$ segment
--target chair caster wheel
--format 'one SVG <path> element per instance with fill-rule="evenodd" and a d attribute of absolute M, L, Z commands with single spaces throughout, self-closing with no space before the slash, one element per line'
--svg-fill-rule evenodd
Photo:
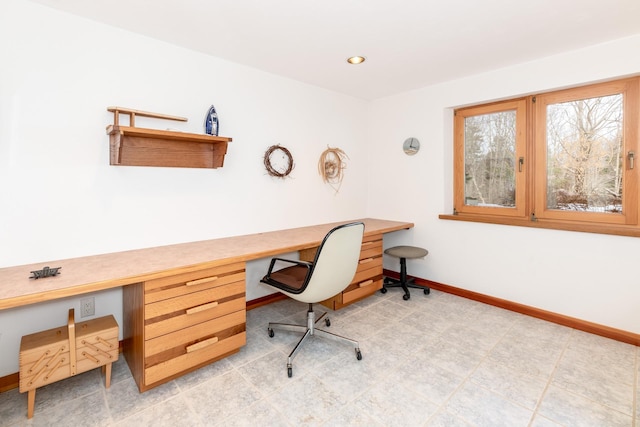
<path fill-rule="evenodd" d="M 358 349 L 356 349 L 355 352 L 356 352 L 356 356 L 357 360 L 362 360 L 362 354 L 360 350 Z"/>
<path fill-rule="evenodd" d="M 408 294 L 404 294 L 403 296 L 403 300 L 407 301 L 408 300 L 410 299 L 410 295 Z"/>
<path fill-rule="evenodd" d="M 380 291 L 382 294 L 386 294 L 387 293 L 387 289 L 383 287 L 383 288 L 380 289 Z"/>
<path fill-rule="evenodd" d="M 270 338 L 273 338 L 274 336 L 274 330 L 270 328 L 268 328 L 268 334 Z"/>
<path fill-rule="evenodd" d="M 288 367 L 287 370 L 288 377 L 291 378 L 292 376 L 292 367 Z"/>
<path fill-rule="evenodd" d="M 424 294 L 427 295 L 431 294 L 430 293 L 430 288 L 425 288 L 424 290 Z"/>
<path fill-rule="evenodd" d="M 326 318 L 325 321 L 326 326 L 329 327 L 331 326 L 331 323 L 329 318 Z"/>

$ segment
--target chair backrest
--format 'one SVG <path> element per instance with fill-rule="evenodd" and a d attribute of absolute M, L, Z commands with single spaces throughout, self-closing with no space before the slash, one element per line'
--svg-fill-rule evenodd
<path fill-rule="evenodd" d="M 313 264 L 313 269 L 308 284 L 303 292 L 292 297 L 303 302 L 314 303 L 328 299 L 342 292 L 352 281 L 358 265 L 364 231 L 364 225 L 361 221 L 338 226 L 328 232 L 318 249 Z"/>

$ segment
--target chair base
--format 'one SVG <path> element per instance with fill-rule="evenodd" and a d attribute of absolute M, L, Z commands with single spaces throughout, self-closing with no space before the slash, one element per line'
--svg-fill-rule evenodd
<path fill-rule="evenodd" d="M 325 317 L 326 312 L 321 314 L 317 319 L 311 303 L 309 303 L 309 308 L 307 312 L 307 325 L 290 324 L 271 322 L 268 325 L 268 333 L 270 337 L 274 337 L 274 329 L 297 332 L 302 332 L 303 335 L 289 355 L 287 362 L 287 372 L 289 377 L 292 377 L 292 366 L 293 360 L 301 348 L 303 343 L 311 336 L 314 335 L 340 342 L 346 342 L 354 345 L 357 360 L 361 360 L 362 356 L 358 341 L 353 340 L 315 327 L 315 324 L 324 318 L 326 326 L 330 326 L 330 320 Z"/>
<path fill-rule="evenodd" d="M 430 294 L 430 288 L 426 286 L 417 285 L 414 278 L 408 278 L 407 274 L 406 265 L 406 258 L 400 258 L 400 267 L 401 265 L 400 279 L 396 279 L 388 277 L 385 277 L 383 283 L 383 288 L 381 289 L 381 293 L 386 293 L 389 288 L 400 287 L 404 290 L 403 298 L 405 301 L 410 299 L 410 295 L 409 288 L 422 289 L 425 295 Z"/>

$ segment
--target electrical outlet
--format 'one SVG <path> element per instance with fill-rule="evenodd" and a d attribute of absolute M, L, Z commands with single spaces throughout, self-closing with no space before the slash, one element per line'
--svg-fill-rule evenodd
<path fill-rule="evenodd" d="M 81 317 L 85 317 L 94 315 L 95 313 L 95 298 L 93 297 L 87 297 L 89 298 L 85 298 L 81 299 L 80 303 L 81 303 L 80 307 Z"/>

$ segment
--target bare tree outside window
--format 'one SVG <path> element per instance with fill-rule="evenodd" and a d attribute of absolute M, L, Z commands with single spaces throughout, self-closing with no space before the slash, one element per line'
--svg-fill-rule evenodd
<path fill-rule="evenodd" d="M 516 111 L 503 111 L 494 113 L 478 115 L 465 118 L 464 140 L 465 148 L 465 204 L 470 205 L 503 207 L 514 207 L 516 182 L 515 175 L 516 139 Z"/>
<path fill-rule="evenodd" d="M 622 213 L 623 139 L 623 95 L 618 94 L 547 105 L 547 208 L 561 210 L 612 213 Z"/>

